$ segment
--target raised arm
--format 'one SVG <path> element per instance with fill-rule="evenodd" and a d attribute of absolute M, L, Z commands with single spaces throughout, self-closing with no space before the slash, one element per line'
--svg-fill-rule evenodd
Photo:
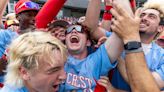
<path fill-rule="evenodd" d="M 111 63 L 112 63 L 117 60 L 117 59 L 120 55 L 123 49 L 123 44 L 121 39 L 114 33 L 112 33 L 112 34 L 105 43 L 105 46 L 107 50 Z M 113 1 L 119 4 L 121 4 L 122 8 L 123 6 L 125 10 L 126 8 L 126 12 L 130 14 L 132 17 L 133 15 L 133 13 L 130 7 L 129 1 L 127 0 L 115 0 Z"/>
<path fill-rule="evenodd" d="M 155 81 L 148 68 L 146 64 L 146 61 L 144 60 L 144 56 L 143 52 L 138 52 L 140 53 L 131 53 L 127 54 L 125 60 L 126 60 L 127 70 L 128 77 L 130 84 L 131 89 L 135 92 L 160 92 L 160 91 Z"/>
<path fill-rule="evenodd" d="M 111 23 L 112 15 L 111 13 L 107 12 L 108 11 L 112 8 L 111 4 L 111 0 L 105 0 L 104 2 L 105 8 L 102 21 L 101 20 L 101 25 L 100 26 L 95 29 L 97 30 L 93 30 L 93 32 L 91 34 L 94 39 L 95 40 L 99 40 L 101 37 L 106 36 L 106 31 L 110 31 L 110 27 Z"/>
<path fill-rule="evenodd" d="M 117 67 L 121 75 L 128 84 L 129 84 L 129 82 L 126 70 L 125 61 L 123 58 L 118 58 L 117 62 L 118 60 L 118 64 Z M 158 85 L 158 86 L 160 89 L 164 87 L 164 82 L 160 75 L 156 72 L 155 71 L 150 73 L 154 76 L 153 77 Z M 159 70 L 161 68 L 160 66 Z M 161 64 L 161 66 L 162 66 L 162 65 Z"/>
<path fill-rule="evenodd" d="M 152 75 L 147 66 L 145 59 L 144 54 L 142 50 L 138 50 L 138 51 L 126 53 L 126 57 L 125 58 L 127 73 L 129 81 L 130 86 L 133 92 L 160 92 L 158 87 Z M 139 15 L 136 15 L 133 17 L 124 10 L 121 6 L 114 2 L 113 4 L 114 8 L 111 11 L 113 15 L 116 19 L 117 20 L 113 20 L 113 24 L 111 27 L 123 40 L 124 44 L 128 43 L 129 42 L 134 41 L 141 42 L 139 34 L 139 28 L 140 20 Z M 137 14 L 139 14 L 138 12 Z"/>
<path fill-rule="evenodd" d="M 1 0 L 0 7 L 0 25 L 4 24 L 2 22 L 2 18 L 5 10 L 8 2 L 10 0 Z"/>
<path fill-rule="evenodd" d="M 86 18 L 84 22 L 82 23 L 85 25 L 91 29 L 91 30 L 95 30 L 98 26 L 99 19 L 101 6 L 101 0 L 90 0 L 87 8 L 86 14 Z"/>
<path fill-rule="evenodd" d="M 47 1 L 43 6 L 37 15 L 35 19 L 36 23 L 36 27 L 39 28 L 46 28 L 48 23 L 49 23 L 55 18 L 59 11 L 62 7 L 66 1 L 67 0 L 47 0 Z"/>
<path fill-rule="evenodd" d="M 121 57 L 120 57 L 117 59 L 118 63 L 117 68 L 119 71 L 124 80 L 129 84 L 127 73 L 125 64 L 125 60 Z"/>

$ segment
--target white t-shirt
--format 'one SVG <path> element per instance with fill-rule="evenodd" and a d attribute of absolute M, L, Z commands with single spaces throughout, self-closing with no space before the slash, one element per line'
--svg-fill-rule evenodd
<path fill-rule="evenodd" d="M 147 55 L 149 53 L 151 48 L 152 48 L 152 44 L 150 43 L 151 44 L 146 44 L 142 43 L 142 47 L 145 55 Z"/>

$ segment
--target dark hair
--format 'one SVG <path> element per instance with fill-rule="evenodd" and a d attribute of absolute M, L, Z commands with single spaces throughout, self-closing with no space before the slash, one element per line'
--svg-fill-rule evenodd
<path fill-rule="evenodd" d="M 53 28 L 60 27 L 65 29 L 68 28 L 60 25 L 53 25 L 53 23 L 48 26 L 48 31 L 52 30 Z"/>

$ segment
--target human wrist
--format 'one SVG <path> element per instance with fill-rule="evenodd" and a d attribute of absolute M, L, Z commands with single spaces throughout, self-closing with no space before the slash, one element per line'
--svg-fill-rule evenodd
<path fill-rule="evenodd" d="M 140 42 L 141 42 L 140 36 L 138 35 L 139 36 L 135 35 L 137 36 L 129 36 L 125 39 L 123 39 L 123 43 L 126 44 L 129 42 L 135 41 Z"/>
<path fill-rule="evenodd" d="M 124 45 L 125 53 L 127 54 L 132 53 L 136 53 L 143 52 L 142 45 L 140 41 L 131 41 L 125 44 Z"/>

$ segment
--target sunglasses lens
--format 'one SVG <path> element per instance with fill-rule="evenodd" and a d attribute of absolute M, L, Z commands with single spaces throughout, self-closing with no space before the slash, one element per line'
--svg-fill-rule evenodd
<path fill-rule="evenodd" d="M 72 26 L 68 28 L 67 29 L 66 33 L 68 34 L 69 33 L 72 31 L 74 27 Z"/>
<path fill-rule="evenodd" d="M 70 26 L 67 30 L 66 34 L 67 32 L 67 34 L 73 31 L 74 28 L 77 32 L 82 33 L 82 27 L 79 25 L 73 25 L 75 26 Z"/>
<path fill-rule="evenodd" d="M 82 29 L 81 31 L 82 27 L 78 25 L 74 28 L 77 30 L 77 31 L 81 33 Z"/>

